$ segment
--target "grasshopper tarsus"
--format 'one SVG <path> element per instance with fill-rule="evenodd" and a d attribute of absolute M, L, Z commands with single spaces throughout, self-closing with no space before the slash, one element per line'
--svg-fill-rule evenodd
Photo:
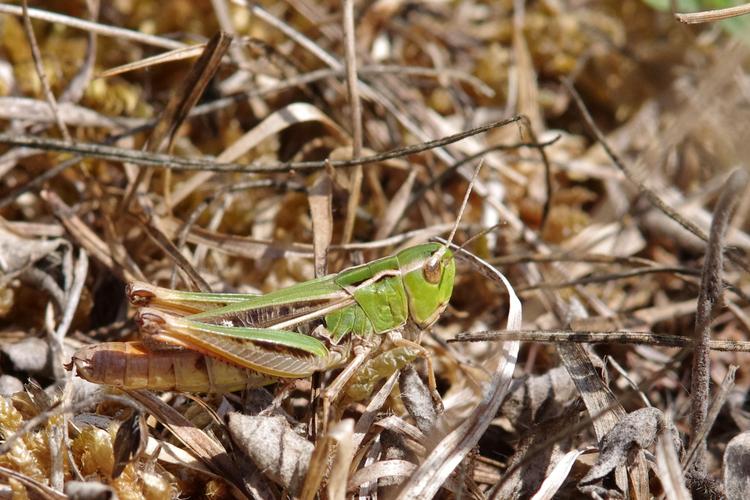
<path fill-rule="evenodd" d="M 438 415 L 444 413 L 445 409 L 442 398 L 437 390 L 430 390 L 430 394 L 433 404 L 435 411 Z"/>

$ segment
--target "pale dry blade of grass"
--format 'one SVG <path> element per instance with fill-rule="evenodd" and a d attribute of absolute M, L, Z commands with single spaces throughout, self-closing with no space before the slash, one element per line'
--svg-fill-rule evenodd
<path fill-rule="evenodd" d="M 487 385 L 484 398 L 461 424 L 449 433 L 431 450 L 426 458 L 403 486 L 397 497 L 401 500 L 427 498 L 434 496 L 448 477 L 478 441 L 491 422 L 507 392 L 516 364 L 519 346 L 518 342 L 511 341 L 503 344 L 502 348 L 498 350 L 493 359 L 494 367 L 492 379 Z M 522 306 L 511 285 L 503 275 L 477 257 L 463 252 L 458 253 L 468 259 L 484 273 L 491 273 L 494 279 L 503 284 L 509 295 L 510 305 L 507 321 L 507 329 L 517 329 L 521 327 Z"/>

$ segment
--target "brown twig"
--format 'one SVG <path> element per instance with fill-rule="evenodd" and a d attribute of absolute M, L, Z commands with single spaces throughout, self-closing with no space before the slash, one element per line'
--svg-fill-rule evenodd
<path fill-rule="evenodd" d="M 652 267 L 647 267 L 616 273 L 588 276 L 577 279 L 558 282 L 550 282 L 538 283 L 534 285 L 522 286 L 517 287 L 517 292 L 522 293 L 533 290 L 546 289 L 559 289 L 583 285 L 602 283 L 606 283 L 615 280 L 621 280 L 650 274 L 661 273 L 665 273 L 690 276 L 698 276 L 702 273 L 696 270 L 680 267 L 655 265 Z M 731 290 L 739 297 L 750 302 L 750 297 L 740 288 L 726 281 L 722 281 L 722 285 Z M 692 283 L 692 280 L 685 280 Z"/>
<path fill-rule="evenodd" d="M 84 156 L 120 162 L 129 162 L 137 165 L 170 168 L 176 171 L 202 171 L 260 173 L 316 170 L 325 168 L 326 161 L 281 162 L 264 164 L 258 163 L 245 164 L 226 162 L 218 162 L 209 158 L 192 159 L 96 144 L 78 142 L 68 143 L 56 139 L 30 136 L 7 134 L 0 134 L 0 144 L 5 144 L 54 151 L 75 153 Z M 406 156 L 445 146 L 459 141 L 518 121 L 519 117 L 496 121 L 449 136 L 364 157 L 354 160 L 334 160 L 329 163 L 336 168 L 370 164 Z"/>
<path fill-rule="evenodd" d="M 635 344 L 680 348 L 694 346 L 696 341 L 689 337 L 648 332 L 624 331 L 609 331 L 605 332 L 593 331 L 547 330 L 520 330 L 516 331 L 492 330 L 493 331 L 475 332 L 458 334 L 452 339 L 448 339 L 448 343 L 461 342 L 500 341 L 518 340 L 524 342 L 555 343 Z M 750 352 L 750 341 L 718 340 L 710 340 L 708 346 L 710 350 L 733 352 Z"/>
<path fill-rule="evenodd" d="M 674 15 L 677 20 L 686 24 L 695 24 L 719 21 L 739 16 L 750 14 L 750 3 L 744 3 L 746 4 L 726 8 L 689 13 L 675 13 Z"/>
<path fill-rule="evenodd" d="M 728 370 L 710 407 L 700 428 L 696 428 L 695 439 L 691 439 L 690 445 L 682 461 L 684 471 L 688 471 L 692 466 L 695 467 L 698 460 L 701 460 L 700 453 L 700 448 L 705 447 L 705 438 L 713 425 L 731 390 L 734 386 L 737 366 L 730 365 Z"/>
<path fill-rule="evenodd" d="M 562 137 L 558 135 L 550 140 L 542 143 L 530 142 L 520 142 L 509 144 L 499 144 L 488 147 L 476 153 L 465 157 L 455 162 L 435 177 L 413 194 L 408 203 L 406 209 L 407 210 L 423 197 L 429 191 L 449 178 L 456 173 L 459 168 L 494 151 L 505 151 L 523 148 L 537 148 L 542 149 L 555 143 Z"/>
<path fill-rule="evenodd" d="M 350 112 L 352 128 L 352 159 L 355 160 L 361 157 L 363 143 L 362 116 L 362 110 L 359 92 L 357 69 L 356 44 L 354 22 L 354 12 L 353 0 L 343 0 L 343 23 L 345 42 L 345 62 L 347 91 L 349 96 Z M 351 175 L 351 183 L 341 243 L 345 244 L 351 241 L 356 215 L 357 208 L 359 204 L 363 175 L 362 165 L 356 165 Z"/>
<path fill-rule="evenodd" d="M 738 169 L 733 172 L 727 180 L 715 209 L 704 264 L 696 314 L 691 392 L 691 439 L 695 441 L 699 429 L 705 424 L 708 408 L 710 371 L 709 348 L 711 333 L 711 323 L 716 307 L 720 304 L 723 290 L 722 284 L 724 239 L 731 216 L 738 201 L 738 195 L 742 193 L 748 181 L 748 176 L 745 171 Z M 694 464 L 694 469 L 698 476 L 705 476 L 707 472 L 706 458 L 707 446 L 704 439 L 698 449 Z"/>
<path fill-rule="evenodd" d="M 552 200 L 552 174 L 551 165 L 544 146 L 540 144 L 535 133 L 532 119 L 524 115 L 521 122 L 525 127 L 526 131 L 529 135 L 533 144 L 535 144 L 540 156 L 544 169 L 545 177 L 545 199 L 542 211 L 540 227 L 540 233 L 543 233 L 550 211 Z"/>
<path fill-rule="evenodd" d="M 57 126 L 66 142 L 71 142 L 72 139 L 66 125 L 60 115 L 56 99 L 52 91 L 45 71 L 43 66 L 41 53 L 35 36 L 29 15 L 28 3 L 27 0 L 23 0 L 22 4 L 24 29 L 28 39 L 36 72 L 41 84 L 44 95 L 55 119 Z"/>
<path fill-rule="evenodd" d="M 187 44 L 166 38 L 147 34 L 137 31 L 106 25 L 40 9 L 32 8 L 28 8 L 28 17 L 53 23 L 57 23 L 74 28 L 99 34 L 101 35 L 129 40 L 144 44 L 167 49 L 172 49 L 183 48 Z M 18 16 L 23 16 L 23 10 L 20 6 L 4 4 L 0 4 L 0 13 Z"/>
<path fill-rule="evenodd" d="M 145 151 L 154 152 L 166 151 L 171 152 L 175 134 L 203 93 L 211 79 L 219 69 L 220 63 L 231 42 L 231 37 L 225 33 L 217 32 L 207 44 L 201 56 L 191 67 L 180 89 L 171 97 L 164 110 L 159 117 L 144 148 Z M 141 188 L 141 184 L 150 174 L 150 169 L 141 169 L 136 177 L 130 184 L 120 204 L 121 209 L 125 210 L 129 207 L 132 196 Z M 164 182 L 167 187 L 169 182 Z"/>

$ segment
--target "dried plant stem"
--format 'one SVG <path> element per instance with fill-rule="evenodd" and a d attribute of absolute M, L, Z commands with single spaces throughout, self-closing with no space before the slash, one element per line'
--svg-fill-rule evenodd
<path fill-rule="evenodd" d="M 523 115 L 521 123 L 525 125 L 525 131 L 529 134 L 532 143 L 537 144 L 537 148 L 544 168 L 545 176 L 545 199 L 542 212 L 540 228 L 540 232 L 543 232 L 545 226 L 548 218 L 552 200 L 552 172 L 550 163 L 544 147 L 539 142 L 534 129 L 532 118 Z M 541 117 L 538 121 L 541 123 Z"/>
<path fill-rule="evenodd" d="M 750 3 L 744 3 L 746 4 L 726 8 L 690 13 L 675 13 L 675 18 L 679 21 L 686 24 L 695 24 L 718 21 L 744 15 L 750 14 Z"/>
<path fill-rule="evenodd" d="M 50 138 L 8 134 L 0 134 L 0 144 L 79 154 L 83 156 L 163 168 L 170 168 L 176 171 L 202 171 L 260 173 L 314 170 L 325 168 L 326 161 L 283 162 L 263 164 L 246 164 L 218 162 L 210 158 L 201 158 L 193 159 L 89 143 L 76 142 L 70 143 Z M 516 116 L 507 119 L 491 122 L 482 126 L 438 139 L 420 143 L 353 160 L 334 160 L 329 163 L 334 167 L 348 167 L 380 162 L 419 153 L 451 144 L 472 136 L 519 121 L 520 117 Z"/>
<path fill-rule="evenodd" d="M 231 44 L 231 36 L 220 31 L 211 38 L 198 60 L 194 63 L 186 76 L 180 89 L 171 97 L 152 130 L 144 149 L 150 152 L 171 151 L 176 132 L 188 116 L 190 111 L 203 93 L 211 79 L 219 69 L 222 58 Z M 121 208 L 127 209 L 133 196 L 150 177 L 150 169 L 140 169 L 136 177 L 130 184 L 120 204 Z M 170 172 L 168 169 L 165 185 L 165 197 L 169 207 L 169 178 Z"/>
<path fill-rule="evenodd" d="M 694 346 L 694 339 L 688 337 L 647 332 L 627 331 L 606 331 L 554 330 L 519 330 L 515 331 L 497 330 L 457 334 L 455 338 L 447 340 L 450 342 L 508 341 L 513 340 L 526 342 L 559 343 L 638 344 L 680 348 Z M 750 341 L 712 340 L 707 344 L 710 350 L 738 352 L 750 352 Z"/>
<path fill-rule="evenodd" d="M 358 83 L 353 0 L 343 0 L 343 24 L 345 39 L 345 63 L 347 90 L 349 97 L 353 141 L 352 146 L 352 159 L 355 160 L 361 157 L 363 142 L 362 119 L 362 110 Z M 346 244 L 351 241 L 357 208 L 359 204 L 363 175 L 362 165 L 356 165 L 351 176 L 351 183 L 345 221 L 341 243 Z"/>
<path fill-rule="evenodd" d="M 291 88 L 300 87 L 328 78 L 337 78 L 343 76 L 345 71 L 341 69 L 331 68 L 324 68 L 297 75 L 292 76 L 274 85 L 262 88 L 254 88 L 208 102 L 195 107 L 191 113 L 191 117 L 210 113 L 223 109 L 232 104 L 244 101 L 249 98 L 278 93 Z M 448 77 L 470 85 L 477 91 L 488 97 L 494 97 L 495 93 L 491 88 L 475 77 L 459 70 L 448 68 L 437 69 L 428 67 L 374 64 L 358 67 L 358 75 L 364 77 L 369 77 L 387 74 L 394 74 L 404 77 L 410 76 L 434 78 Z M 100 77 L 110 76 L 110 72 L 116 73 L 136 67 L 144 66 L 147 60 L 142 60 L 131 65 L 126 65 L 101 73 Z M 150 59 L 154 62 L 172 57 L 161 54 Z M 200 51 L 191 46 L 185 49 L 182 54 Z"/>
<path fill-rule="evenodd" d="M 22 4 L 24 28 L 29 42 L 35 67 L 36 72 L 41 84 L 44 95 L 49 105 L 58 127 L 64 139 L 69 143 L 72 139 L 67 128 L 61 117 L 55 96 L 53 94 L 43 66 L 41 53 L 33 31 L 33 27 L 29 16 L 28 1 L 24 0 Z"/>
<path fill-rule="evenodd" d="M 549 290 L 560 289 L 583 285 L 598 283 L 605 283 L 616 280 L 621 280 L 644 275 L 658 273 L 664 273 L 688 276 L 696 276 L 701 275 L 701 271 L 679 267 L 654 265 L 654 266 L 641 268 L 622 272 L 588 276 L 573 280 L 550 283 L 539 283 L 516 288 L 518 292 L 521 293 L 533 290 L 545 289 Z M 738 287 L 726 281 L 722 281 L 723 285 L 734 292 L 737 296 L 750 301 L 748 296 Z M 695 281 L 682 278 L 687 281 L 691 282 Z"/>
<path fill-rule="evenodd" d="M 79 29 L 107 36 L 133 41 L 144 44 L 167 49 L 171 49 L 184 48 L 186 44 L 170 39 L 143 33 L 136 31 L 102 24 L 44 10 L 33 8 L 28 8 L 28 17 L 53 23 L 57 23 Z M 23 10 L 20 6 L 4 4 L 0 4 L 0 13 L 18 16 L 23 16 Z"/>
<path fill-rule="evenodd" d="M 734 388 L 736 372 L 738 367 L 731 364 L 714 398 L 701 427 L 696 429 L 696 434 L 697 438 L 692 440 L 688 449 L 683 459 L 683 470 L 688 471 L 691 466 L 695 466 L 697 460 L 701 459 L 700 453 L 700 448 L 705 447 L 705 439 L 708 433 L 716 419 L 730 392 Z"/>
<path fill-rule="evenodd" d="M 716 206 L 710 232 L 703 270 L 696 314 L 695 335 L 695 348 L 693 356 L 693 363 L 691 387 L 691 438 L 694 442 L 698 437 L 698 430 L 705 424 L 708 408 L 709 396 L 710 362 L 709 358 L 711 325 L 715 307 L 720 304 L 723 289 L 722 284 L 724 238 L 731 216 L 738 201 L 738 195 L 742 193 L 748 181 L 748 174 L 739 168 L 731 174 L 726 183 Z M 694 461 L 694 471 L 700 475 L 705 475 L 707 471 L 706 458 L 707 446 L 703 438 Z"/>

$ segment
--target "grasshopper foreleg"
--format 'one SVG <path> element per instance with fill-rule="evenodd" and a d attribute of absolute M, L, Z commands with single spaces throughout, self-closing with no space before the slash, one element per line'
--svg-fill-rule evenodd
<path fill-rule="evenodd" d="M 442 413 L 444 407 L 439 392 L 437 391 L 437 387 L 433 365 L 432 358 L 428 350 L 414 342 L 400 337 L 393 340 L 394 344 L 398 347 L 411 350 L 415 353 L 415 357 L 422 357 L 425 361 L 427 365 L 427 369 L 428 387 L 436 409 L 438 413 Z"/>

